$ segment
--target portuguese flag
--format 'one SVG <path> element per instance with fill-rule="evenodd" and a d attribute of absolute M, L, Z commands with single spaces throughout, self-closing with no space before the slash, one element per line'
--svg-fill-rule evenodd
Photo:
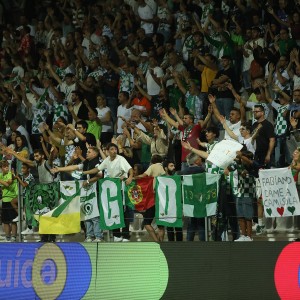
<path fill-rule="evenodd" d="M 139 179 L 133 180 L 131 184 L 125 187 L 125 192 L 124 190 L 125 198 L 125 202 L 128 207 L 130 207 L 135 210 L 140 211 L 144 211 L 154 206 L 155 204 L 155 196 L 153 188 L 153 182 L 154 178 L 152 177 L 147 177 Z"/>

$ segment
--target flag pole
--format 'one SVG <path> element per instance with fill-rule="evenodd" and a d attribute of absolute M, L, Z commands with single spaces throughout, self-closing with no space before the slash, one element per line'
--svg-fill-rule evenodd
<path fill-rule="evenodd" d="M 19 228 L 18 232 L 19 242 L 23 241 L 22 240 L 22 233 L 21 235 L 22 229 L 23 213 L 22 214 L 23 208 L 23 204 L 22 206 L 23 199 L 22 186 L 18 180 L 18 192 L 19 190 L 18 197 L 18 208 L 19 224 Z"/>
<path fill-rule="evenodd" d="M 205 241 L 209 241 L 209 233 L 208 222 L 209 218 L 207 217 L 205 217 Z"/>

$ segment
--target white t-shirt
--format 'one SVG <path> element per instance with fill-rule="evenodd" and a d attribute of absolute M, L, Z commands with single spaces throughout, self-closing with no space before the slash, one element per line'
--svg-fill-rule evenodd
<path fill-rule="evenodd" d="M 160 91 L 160 85 L 157 84 L 150 73 L 149 68 L 146 73 L 147 89 L 147 93 L 152 96 L 158 95 Z M 153 70 L 154 74 L 159 78 L 163 77 L 164 75 L 162 68 L 158 67 L 155 67 Z"/>
<path fill-rule="evenodd" d="M 170 73 L 174 71 L 175 71 L 179 73 L 183 73 L 181 72 L 186 71 L 186 67 L 181 63 L 178 63 L 175 67 L 175 68 L 172 66 L 170 66 L 166 69 L 170 71 Z M 175 84 L 175 81 L 172 76 L 171 78 L 168 79 L 166 83 L 166 87 L 168 87 Z"/>
<path fill-rule="evenodd" d="M 25 127 L 24 128 L 21 124 L 17 129 L 17 132 L 18 130 L 21 134 L 21 135 L 25 136 L 27 142 L 28 150 L 29 148 L 29 153 L 32 154 L 33 152 L 33 151 L 30 141 L 29 134 Z"/>
<path fill-rule="evenodd" d="M 112 162 L 110 157 L 108 156 L 100 165 L 96 165 L 99 171 L 104 171 L 102 170 L 107 169 L 107 173 L 109 177 L 114 178 L 118 178 L 123 177 L 128 178 L 128 173 L 131 168 L 132 170 L 132 168 L 125 158 L 119 155 L 117 155 L 115 159 Z"/>
<path fill-rule="evenodd" d="M 70 84 L 72 85 L 67 85 L 65 81 L 63 81 L 58 87 L 60 91 L 64 93 L 65 95 L 65 99 L 66 99 L 68 103 L 72 103 L 72 92 L 76 90 L 76 83 Z"/>
<path fill-rule="evenodd" d="M 141 19 L 148 20 L 153 19 L 154 15 L 152 10 L 149 5 L 147 5 L 143 7 L 141 6 L 138 7 L 138 14 Z M 152 34 L 153 32 L 154 27 L 152 23 L 148 23 L 143 21 L 141 21 L 141 28 L 143 28 L 144 29 L 146 34 Z"/>
<path fill-rule="evenodd" d="M 165 171 L 162 165 L 162 163 L 157 163 L 150 165 L 146 171 L 144 173 L 148 175 L 148 176 L 155 177 L 160 176 L 165 174 Z"/>
<path fill-rule="evenodd" d="M 246 71 L 248 71 L 250 68 L 251 63 L 254 59 L 253 52 L 253 50 L 247 49 L 245 47 L 245 50 L 249 56 L 248 57 L 244 56 L 243 57 L 243 72 Z M 250 47 L 254 48 L 254 43 L 259 46 L 263 48 L 264 48 L 264 40 L 262 38 L 258 38 L 258 39 L 254 41 L 252 40 L 245 43 L 251 46 Z"/>
<path fill-rule="evenodd" d="M 246 149 L 254 154 L 256 149 L 256 142 L 255 140 L 253 145 L 252 142 L 252 137 L 251 137 L 247 139 L 244 139 L 241 135 L 239 138 L 239 143 L 243 144 L 248 148 Z"/>
<path fill-rule="evenodd" d="M 226 120 L 226 123 L 230 130 L 234 132 L 233 133 L 238 137 L 239 140 L 241 136 L 241 135 L 239 130 L 241 126 L 241 121 L 237 122 L 238 123 L 233 124 L 228 120 Z M 226 130 L 225 132 L 224 139 L 228 140 L 232 140 L 235 141 L 235 139 L 231 138 L 227 132 Z"/>
<path fill-rule="evenodd" d="M 124 122 L 120 117 L 122 117 L 121 116 L 127 120 L 129 120 L 131 116 L 132 107 L 130 108 L 126 108 L 126 106 L 120 105 L 119 104 L 117 111 L 117 118 L 118 116 L 117 123 L 117 132 L 118 134 L 122 134 L 123 132 L 122 126 Z"/>
<path fill-rule="evenodd" d="M 294 90 L 297 89 L 299 89 L 300 87 L 300 76 L 297 76 L 296 73 L 293 77 Z"/>
<path fill-rule="evenodd" d="M 105 107 L 101 109 L 97 107 L 96 110 L 97 110 L 97 114 L 98 118 L 102 121 L 102 117 L 103 119 L 107 113 L 111 111 L 109 107 L 105 106 L 107 107 Z M 111 124 L 109 125 L 102 124 L 102 132 L 111 132 L 112 130 L 112 126 Z"/>
<path fill-rule="evenodd" d="M 12 70 L 12 74 L 16 74 L 15 75 L 20 77 L 23 78 L 24 76 L 24 69 L 20 66 L 15 66 Z"/>
<path fill-rule="evenodd" d="M 286 86 L 287 85 L 282 85 L 279 79 L 278 78 L 276 71 L 273 76 L 274 76 L 273 80 L 276 86 L 277 85 L 282 91 Z M 287 69 L 285 69 L 280 72 L 282 77 L 285 77 L 283 78 L 287 79 L 287 83 L 289 79 L 290 79 L 288 74 Z"/>

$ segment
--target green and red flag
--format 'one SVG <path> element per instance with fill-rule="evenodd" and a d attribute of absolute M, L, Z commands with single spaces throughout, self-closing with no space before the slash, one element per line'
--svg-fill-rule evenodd
<path fill-rule="evenodd" d="M 125 198 L 125 202 L 126 206 L 130 207 L 135 210 L 140 211 L 144 211 L 154 206 L 155 204 L 155 197 L 153 187 L 153 182 L 154 178 L 152 177 L 144 177 L 146 178 L 142 178 L 134 180 L 133 180 L 131 184 L 125 187 L 125 192 L 124 190 Z"/>

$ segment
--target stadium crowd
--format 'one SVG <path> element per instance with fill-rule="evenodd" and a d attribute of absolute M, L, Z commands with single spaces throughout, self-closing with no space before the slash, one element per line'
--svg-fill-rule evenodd
<path fill-rule="evenodd" d="M 60 180 L 84 179 L 84 185 L 94 184 L 102 176 L 125 178 L 127 185 L 135 178 L 174 174 L 217 173 L 226 178 L 225 197 L 229 198 L 230 213 L 222 215 L 218 226 L 222 226 L 229 221 L 233 240 L 252 241 L 253 219 L 257 224 L 255 234 L 262 234 L 265 229 L 261 199 L 256 194 L 258 170 L 262 168 L 278 168 L 290 166 L 297 183 L 300 161 L 298 148 L 300 121 L 300 63 L 299 59 L 300 33 L 300 1 L 274 0 L 263 1 L 251 0 L 112 0 L 9 1 L 1 0 L 0 5 L 1 40 L 0 63 L 0 128 L 2 156 L 0 182 L 2 189 L 3 208 L 2 219 L 7 241 L 14 241 L 16 236 L 17 207 L 15 185 L 18 180 L 24 188 L 34 179 L 44 183 Z M 223 139 L 233 140 L 243 144 L 243 149 L 237 153 L 236 162 L 225 170 L 205 161 L 215 145 Z M 202 219 L 190 218 L 188 226 L 187 240 L 193 240 L 195 233 L 199 231 L 199 240 L 205 240 Z M 159 228 L 157 235 L 151 224 L 154 214 L 152 210 L 145 213 L 145 227 L 155 242 L 163 240 L 164 228 Z M 94 220 L 86 225 L 86 241 L 101 241 L 103 237 L 99 231 L 93 233 Z M 167 228 L 168 240 L 183 240 L 181 228 Z M 114 236 L 115 241 L 129 240 L 131 236 L 115 231 Z M 54 236 L 43 236 L 44 241 L 53 241 Z M 22 234 L 34 232 L 30 226 Z M 214 240 L 221 240 L 220 229 Z"/>

